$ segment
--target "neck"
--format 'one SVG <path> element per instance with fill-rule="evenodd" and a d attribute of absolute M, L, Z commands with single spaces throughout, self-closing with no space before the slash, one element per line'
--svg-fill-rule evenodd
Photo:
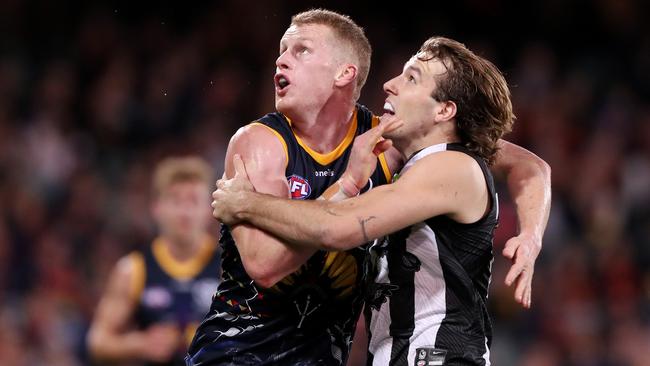
<path fill-rule="evenodd" d="M 445 131 L 440 129 L 436 129 L 430 133 L 420 138 L 415 138 L 393 139 L 393 143 L 396 149 L 401 152 L 405 161 L 410 158 L 419 151 L 428 147 L 431 146 L 443 143 L 451 143 L 460 141 L 455 131 Z"/>
<path fill-rule="evenodd" d="M 335 149 L 344 138 L 348 131 L 351 123 L 355 108 L 355 102 L 349 98 L 345 100 L 336 100 L 336 98 L 331 98 L 322 108 L 316 111 L 312 112 L 301 113 L 292 120 L 292 127 L 297 136 L 312 149 L 320 153 L 326 153 Z"/>
<path fill-rule="evenodd" d="M 166 235 L 162 236 L 164 242 L 173 258 L 178 261 L 181 262 L 191 259 L 199 252 L 203 244 L 207 234 L 201 233 L 197 235 L 187 236 L 183 238 Z"/>

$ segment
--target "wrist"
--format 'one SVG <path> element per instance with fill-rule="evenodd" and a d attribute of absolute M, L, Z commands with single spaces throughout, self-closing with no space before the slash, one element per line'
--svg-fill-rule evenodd
<path fill-rule="evenodd" d="M 535 230 L 521 230 L 518 236 L 526 238 L 530 242 L 534 244 L 537 248 L 541 248 L 542 243 L 543 235 L 537 232 L 539 231 Z"/>
<path fill-rule="evenodd" d="M 124 348 L 127 352 L 127 358 L 143 358 L 147 348 L 146 336 L 144 331 L 132 331 L 125 336 L 124 341 Z"/>
<path fill-rule="evenodd" d="M 340 190 L 348 197 L 353 197 L 359 195 L 360 191 L 361 190 L 350 176 L 345 173 L 339 180 L 338 182 Z"/>
<path fill-rule="evenodd" d="M 235 205 L 233 215 L 236 219 L 240 221 L 244 221 L 249 214 L 250 214 L 252 209 L 256 204 L 255 202 L 257 197 L 253 192 L 245 191 L 239 192 L 238 204 Z"/>

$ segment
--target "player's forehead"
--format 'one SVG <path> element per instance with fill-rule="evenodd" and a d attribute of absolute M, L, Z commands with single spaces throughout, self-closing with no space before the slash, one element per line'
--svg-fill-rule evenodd
<path fill-rule="evenodd" d="M 443 74 L 447 71 L 445 65 L 437 58 L 431 57 L 431 55 L 425 52 L 419 52 L 411 57 L 404 65 L 403 71 L 414 71 L 419 73 L 423 75 L 434 76 L 438 76 Z"/>
<path fill-rule="evenodd" d="M 280 45 L 281 47 L 293 42 L 322 42 L 332 37 L 332 31 L 330 27 L 320 24 L 292 24 L 284 33 L 280 41 Z"/>

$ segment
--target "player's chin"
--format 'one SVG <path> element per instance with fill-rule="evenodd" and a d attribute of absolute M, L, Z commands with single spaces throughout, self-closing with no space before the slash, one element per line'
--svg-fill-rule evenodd
<path fill-rule="evenodd" d="M 286 97 L 278 97 L 276 94 L 275 106 L 276 110 L 281 113 L 285 115 L 289 115 L 293 114 L 291 112 L 295 109 L 294 107 L 289 100 L 288 101 Z"/>
<path fill-rule="evenodd" d="M 280 112 L 283 112 L 283 110 L 286 106 L 286 102 L 284 99 L 284 97 L 282 97 L 276 94 L 275 97 L 275 109 Z"/>
<path fill-rule="evenodd" d="M 399 138 L 400 134 L 399 129 L 396 130 L 388 132 L 386 132 L 381 136 L 385 139 L 389 139 L 394 140 L 397 138 Z"/>

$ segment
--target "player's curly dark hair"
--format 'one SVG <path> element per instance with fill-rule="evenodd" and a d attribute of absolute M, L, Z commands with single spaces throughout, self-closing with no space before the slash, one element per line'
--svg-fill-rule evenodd
<path fill-rule="evenodd" d="M 509 88 L 504 77 L 497 67 L 489 61 L 475 54 L 459 42 L 443 37 L 432 37 L 423 44 L 418 53 L 418 60 L 427 61 L 434 59 L 441 60 L 447 71 L 435 81 L 437 85 L 432 95 L 434 99 L 440 102 L 451 101 L 456 104 L 456 121 L 458 134 L 463 144 L 471 151 L 485 160 L 491 165 L 494 161 L 498 150 L 497 142 L 502 136 L 510 131 L 516 117 L 513 112 Z"/>

